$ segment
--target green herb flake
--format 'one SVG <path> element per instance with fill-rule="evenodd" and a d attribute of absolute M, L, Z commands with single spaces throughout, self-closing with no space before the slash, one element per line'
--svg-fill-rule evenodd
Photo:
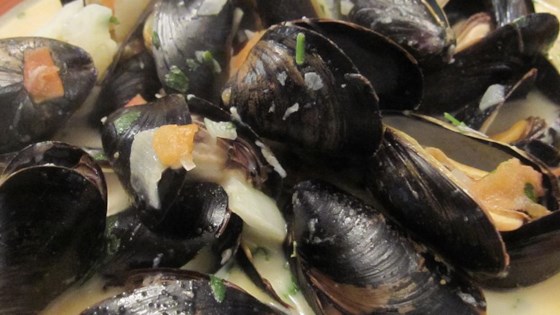
<path fill-rule="evenodd" d="M 205 62 L 210 63 L 212 63 L 214 59 L 212 54 L 211 51 L 207 50 L 202 53 L 202 58 Z"/>
<path fill-rule="evenodd" d="M 444 114 L 444 118 L 448 120 L 449 122 L 455 126 L 459 127 L 464 125 L 465 124 L 454 117 L 454 116 L 446 112 Z"/>
<path fill-rule="evenodd" d="M 536 203 L 538 202 L 537 197 L 535 191 L 535 189 L 533 185 L 529 183 L 526 183 L 524 187 L 524 192 L 527 197 L 531 200 Z"/>
<path fill-rule="evenodd" d="M 293 296 L 297 294 L 300 290 L 295 278 L 292 276 L 291 282 L 287 290 L 286 297 Z"/>
<path fill-rule="evenodd" d="M 153 31 L 152 34 L 152 42 L 153 46 L 157 49 L 159 49 L 161 44 L 159 36 L 157 32 L 155 31 Z"/>
<path fill-rule="evenodd" d="M 202 52 L 201 51 L 199 58 L 198 58 L 201 63 L 203 62 L 211 67 L 212 67 L 212 71 L 217 74 L 221 73 L 222 70 L 220 64 L 215 60 L 211 51 L 207 50 Z"/>
<path fill-rule="evenodd" d="M 134 122 L 140 117 L 141 113 L 140 111 L 136 110 L 131 110 L 133 111 L 129 111 L 115 120 L 114 123 L 115 128 L 118 135 L 121 135 L 128 131 Z"/>
<path fill-rule="evenodd" d="M 97 162 L 101 162 L 108 161 L 108 159 L 104 151 L 97 151 L 99 152 L 94 152 L 96 153 L 92 156 L 95 161 Z"/>
<path fill-rule="evenodd" d="M 112 215 L 107 218 L 105 232 L 106 244 L 107 244 L 106 248 L 106 252 L 108 256 L 113 255 L 118 252 L 119 248 L 120 248 L 121 242 L 120 238 L 113 232 L 114 228 L 118 227 L 118 215 Z"/>
<path fill-rule="evenodd" d="M 120 22 L 117 17 L 113 16 L 111 16 L 109 20 L 109 23 L 113 25 L 119 25 L 120 23 Z"/>
<path fill-rule="evenodd" d="M 252 253 L 254 257 L 263 255 L 262 256 L 266 259 L 264 260 L 268 261 L 270 260 L 270 253 L 268 249 L 264 247 L 258 246 L 260 247 L 256 247 Z"/>
<path fill-rule="evenodd" d="M 303 33 L 298 33 L 296 39 L 296 51 L 295 60 L 297 65 L 302 65 L 305 61 L 305 34 Z"/>
<path fill-rule="evenodd" d="M 189 85 L 189 80 L 183 71 L 176 66 L 171 66 L 170 71 L 165 76 L 165 81 L 166 85 L 180 92 L 185 93 L 188 91 Z"/>
<path fill-rule="evenodd" d="M 191 58 L 187 58 L 189 59 L 186 59 L 186 64 L 190 71 L 195 71 L 200 65 L 197 61 Z"/>
<path fill-rule="evenodd" d="M 210 275 L 210 285 L 215 299 L 218 303 L 222 303 L 225 299 L 226 291 L 226 287 L 222 279 L 216 277 L 212 275 Z"/>

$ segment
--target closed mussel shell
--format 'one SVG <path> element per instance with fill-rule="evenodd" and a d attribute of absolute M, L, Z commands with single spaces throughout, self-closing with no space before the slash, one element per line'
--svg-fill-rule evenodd
<path fill-rule="evenodd" d="M 17 150 L 35 141 L 45 140 L 61 127 L 74 111 L 82 105 L 94 85 L 96 78 L 96 70 L 90 55 L 78 47 L 52 39 L 33 37 L 0 39 L 0 73 L 2 77 L 0 84 L 0 135 L 0 153 Z M 36 70 L 42 67 L 52 72 L 47 75 L 50 81 L 56 81 L 52 77 L 58 77 L 62 85 L 60 91 L 56 88 L 57 93 L 46 94 L 40 76 L 45 74 Z M 34 54 L 47 58 L 35 58 Z"/>
<path fill-rule="evenodd" d="M 213 255 L 212 260 L 207 261 L 206 270 L 214 271 L 232 258 L 237 250 L 242 224 L 242 220 L 228 209 L 228 199 L 226 193 L 219 185 L 210 183 L 190 183 L 184 182 L 174 196 L 166 196 L 163 206 L 164 212 L 156 223 L 144 224 L 141 220 L 138 209 L 129 209 L 108 218 L 107 237 L 109 246 L 107 254 L 99 268 L 99 272 L 104 276 L 111 278 L 113 282 L 118 281 L 130 270 L 144 268 L 180 268 L 196 256 L 205 247 L 209 247 Z"/>
<path fill-rule="evenodd" d="M 233 27 L 234 6 L 230 0 L 223 1 L 201 0 L 188 1 L 184 0 L 168 0 L 160 2 L 155 6 L 153 28 L 152 49 L 159 78 L 167 91 L 176 93 L 193 94 L 214 102 L 218 100 L 222 86 L 228 75 L 227 68 L 230 58 Z"/>
<path fill-rule="evenodd" d="M 253 48 L 244 63 L 228 82 L 222 94 L 223 106 L 238 113 L 242 121 L 253 127 L 259 135 L 294 145 L 307 151 L 326 153 L 333 156 L 366 155 L 376 150 L 381 136 L 381 128 L 377 97 L 369 81 L 362 76 L 349 59 L 332 41 L 314 31 L 287 23 L 269 28 Z"/>
<path fill-rule="evenodd" d="M 348 314 L 483 314 L 486 306 L 481 291 L 465 280 L 423 246 L 415 242 L 374 208 L 331 185 L 318 181 L 306 181 L 295 186 L 291 206 L 295 214 L 292 229 L 292 235 L 300 272 L 309 284 L 301 284 L 311 301 L 315 300 L 318 314 L 329 314 L 333 311 Z"/>
<path fill-rule="evenodd" d="M 328 19 L 306 19 L 292 22 L 298 25 L 319 32 L 337 44 L 352 61 L 360 72 L 369 80 L 379 98 L 379 109 L 393 109 L 397 110 L 414 109 L 420 105 L 423 89 L 423 76 L 416 59 L 400 46 L 387 37 L 370 29 L 351 23 Z M 355 37 L 363 39 L 356 42 Z"/>
<path fill-rule="evenodd" d="M 46 142 L 32 145 L 19 152 L 7 166 L 0 179 L 0 271 L 2 275 L 0 283 L 0 314 L 35 314 L 43 308 L 55 297 L 63 292 L 87 273 L 104 251 L 104 234 L 107 205 L 105 181 L 100 169 L 86 153 L 79 149 L 62 143 Z"/>
<path fill-rule="evenodd" d="M 250 314 L 281 314 L 281 313 L 261 303 L 241 289 L 226 281 L 214 277 L 192 272 L 162 269 L 153 271 L 144 271 L 131 275 L 127 282 L 128 291 L 106 300 L 86 310 L 82 314 L 149 314 L 237 314 L 241 315 Z"/>

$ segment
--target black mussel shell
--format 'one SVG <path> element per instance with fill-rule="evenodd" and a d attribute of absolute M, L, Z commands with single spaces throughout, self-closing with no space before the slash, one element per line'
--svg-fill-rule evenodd
<path fill-rule="evenodd" d="M 108 315 L 149 313 L 150 314 L 213 314 L 217 315 L 228 314 L 281 314 L 281 313 L 261 303 L 244 291 L 227 281 L 214 277 L 192 272 L 173 270 L 156 270 L 139 272 L 130 276 L 127 286 L 130 290 L 101 302 L 81 313 L 85 315 L 104 314 Z"/>
<path fill-rule="evenodd" d="M 154 13 L 152 48 L 159 78 L 168 91 L 192 94 L 214 102 L 219 100 L 220 91 L 228 75 L 227 71 L 231 53 L 231 43 L 232 39 L 234 6 L 230 0 L 224 1 L 217 5 L 215 1 L 203 0 L 188 1 L 184 0 L 169 0 L 160 2 L 156 7 Z"/>
<path fill-rule="evenodd" d="M 0 152 L 14 151 L 22 148 L 26 145 L 39 140 L 45 140 L 64 124 L 67 119 L 85 100 L 92 88 L 96 80 L 96 70 L 90 55 L 80 48 L 52 39 L 32 37 L 12 38 L 0 40 L 0 52 L 2 59 L 0 66 L 0 71 L 2 78 L 0 82 L 0 135 Z M 24 85 L 24 55 L 26 51 L 47 47 L 60 76 L 64 91 L 64 96 L 36 103 Z"/>
<path fill-rule="evenodd" d="M 377 148 L 381 135 L 381 128 L 377 98 L 369 82 L 357 70 L 352 63 L 336 45 L 325 37 L 314 31 L 287 23 L 269 28 L 252 50 L 244 63 L 235 75 L 230 78 L 222 95 L 223 105 L 231 111 L 237 112 L 243 121 L 253 127 L 257 133 L 264 137 L 293 145 L 307 151 L 325 153 L 335 156 L 366 156 Z M 303 47 L 300 39 L 300 51 L 304 50 L 305 56 L 300 65 L 295 61 L 298 34 L 305 36 Z"/>
<path fill-rule="evenodd" d="M 156 128 L 167 124 L 186 125 L 192 122 L 188 106 L 185 99 L 182 95 L 174 94 L 164 97 L 148 104 L 122 108 L 107 117 L 102 130 L 102 141 L 104 150 L 113 168 L 121 181 L 129 193 L 134 196 L 139 194 L 132 188 L 130 169 L 130 157 L 132 144 L 135 136 L 140 132 Z"/>
<path fill-rule="evenodd" d="M 398 128 L 414 137 L 421 145 L 440 148 L 454 160 L 489 172 L 495 169 L 500 163 L 513 158 L 519 159 L 522 164 L 530 166 L 542 174 L 543 186 L 546 192 L 539 202 L 553 212 L 545 216 L 527 222 L 517 229 L 509 232 L 500 232 L 499 238 L 503 240 L 509 257 L 508 273 L 498 277 L 474 273 L 478 280 L 495 287 L 510 287 L 533 284 L 558 272 L 560 265 L 555 251 L 550 249 L 558 242 L 558 224 L 555 224 L 559 206 L 560 194 L 557 179 L 541 162 L 514 147 L 474 135 L 467 135 L 434 119 L 413 114 L 391 113 L 384 112 L 384 122 L 388 125 Z M 406 205 L 388 207 L 389 212 L 400 220 L 401 224 L 410 227 L 440 250 L 443 255 L 447 255 L 459 265 L 471 270 L 489 272 L 483 264 L 485 254 L 475 253 L 483 248 L 488 253 L 499 254 L 501 245 L 495 239 L 495 235 L 490 229 L 485 232 L 478 230 L 487 227 L 488 217 L 469 218 L 473 209 L 459 203 L 453 204 L 453 198 L 458 198 L 461 190 L 442 190 L 439 194 L 436 186 L 428 183 L 438 177 L 427 167 L 408 168 L 413 172 L 402 175 L 406 180 L 406 185 L 392 181 L 381 182 L 383 170 L 378 167 L 372 176 L 377 176 L 375 187 L 381 191 L 397 185 L 407 201 Z M 448 207 L 443 217 L 454 222 L 440 223 L 433 221 L 440 215 L 430 212 L 435 209 L 443 209 Z M 420 158 L 422 154 L 414 153 L 417 149 L 403 149 L 400 151 Z M 432 203 L 423 214 L 410 209 L 420 209 L 419 205 Z M 408 169 L 396 162 L 386 163 L 385 168 L 393 164 L 400 170 Z M 399 198 L 384 198 L 385 202 L 397 205 Z M 478 241 L 471 240 L 476 234 L 485 235 Z M 393 177 L 400 172 L 393 171 L 386 175 Z M 385 161 L 399 161 L 395 157 Z M 441 185 L 445 180 L 440 179 L 436 181 Z M 467 258 L 477 256 L 472 262 Z M 418 190 L 417 185 L 424 188 Z M 448 191 L 456 191 L 452 195 Z M 495 245 L 494 251 L 489 250 Z M 391 142 L 394 148 L 396 142 Z M 460 246 L 461 250 L 455 250 Z"/>
<path fill-rule="evenodd" d="M 108 244 L 107 256 L 98 269 L 102 275 L 117 281 L 129 270 L 143 268 L 159 268 L 163 267 L 178 268 L 183 266 L 197 255 L 203 247 L 210 247 L 215 256 L 211 266 L 207 266 L 207 270 L 215 271 L 230 260 L 234 256 L 239 244 L 239 238 L 242 228 L 242 220 L 228 209 L 228 198 L 224 190 L 218 184 L 204 183 L 192 183 L 184 182 L 174 196 L 166 196 L 163 206 L 164 212 L 160 218 L 154 218 L 157 222 L 147 224 L 143 223 L 137 209 L 129 209 L 108 218 L 107 234 Z"/>
<path fill-rule="evenodd" d="M 424 71 L 425 79 L 424 101 L 418 110 L 424 113 L 435 115 L 458 110 L 464 105 L 478 100 L 491 84 L 510 84 L 517 81 L 528 72 L 539 55 L 546 52 L 557 37 L 559 26 L 557 18 L 551 14 L 541 13 L 536 13 L 521 18 L 496 30 L 478 42 L 453 56 L 454 62 L 442 67 Z"/>
<path fill-rule="evenodd" d="M 350 21 L 371 29 L 387 36 L 409 51 L 421 64 L 430 66 L 447 63 L 451 60 L 455 39 L 443 10 L 439 6 L 434 0 L 417 0 L 404 2 L 391 0 L 376 1 L 372 0 L 352 0 L 354 5 L 348 16 Z"/>
<path fill-rule="evenodd" d="M 92 158 L 79 149 L 62 143 L 46 142 L 32 145 L 20 151 L 8 165 L 0 178 L 0 273 L 2 274 L 0 284 L 0 314 L 35 314 L 87 273 L 103 252 L 105 243 L 104 234 L 107 205 L 105 181 L 101 170 L 94 162 Z"/>
<path fill-rule="evenodd" d="M 265 27 L 266 27 L 283 22 L 299 19 L 303 17 L 310 18 L 316 18 L 325 14 L 323 6 L 319 5 L 316 0 L 278 0 L 274 1 L 256 1 L 256 9 Z"/>
<path fill-rule="evenodd" d="M 457 264 L 473 272 L 497 275 L 504 273 L 509 261 L 501 236 L 479 205 L 447 174 L 435 166 L 431 160 L 416 141 L 402 132 L 388 127 L 384 140 L 379 150 L 372 158 L 369 165 L 368 186 L 372 193 L 385 204 L 389 213 L 396 221 L 410 229 L 445 256 Z"/>
<path fill-rule="evenodd" d="M 508 275 L 503 278 L 494 278 L 481 281 L 483 285 L 494 288 L 504 288 L 508 289 L 532 285 L 545 280 L 554 275 L 560 272 L 560 254 L 557 249 L 560 245 L 560 212 L 556 211 L 535 221 L 526 224 L 517 230 L 509 232 L 502 233 L 510 258 L 510 263 Z"/>
<path fill-rule="evenodd" d="M 301 264 L 300 274 L 304 274 L 309 284 L 304 286 L 317 293 L 316 305 L 320 307 L 319 314 L 329 313 L 328 309 L 333 308 L 343 314 L 429 314 L 481 314 L 485 312 L 486 305 L 481 291 L 468 282 L 433 255 L 423 246 L 416 243 L 387 220 L 378 211 L 335 187 L 320 181 L 309 181 L 295 185 L 291 206 L 294 212 L 293 238 L 296 255 Z"/>
<path fill-rule="evenodd" d="M 416 60 L 405 50 L 388 38 L 374 31 L 355 24 L 340 21 L 324 19 L 304 19 L 293 23 L 299 26 L 305 27 L 320 33 L 336 43 L 353 62 L 361 74 L 365 76 L 373 86 L 378 97 L 380 109 L 393 109 L 397 110 L 415 109 L 419 106 L 422 99 L 423 87 L 423 76 Z M 362 39 L 357 42 L 356 38 Z"/>

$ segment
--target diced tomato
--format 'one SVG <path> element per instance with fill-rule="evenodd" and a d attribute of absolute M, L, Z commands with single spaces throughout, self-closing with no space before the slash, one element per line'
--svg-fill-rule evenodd
<path fill-rule="evenodd" d="M 192 161 L 192 152 L 194 148 L 194 139 L 199 127 L 195 124 L 181 126 L 177 125 L 165 125 L 158 128 L 155 133 L 152 144 L 155 152 L 160 162 L 164 165 L 174 168 L 178 168 L 182 166 L 189 168 L 195 167 Z"/>
<path fill-rule="evenodd" d="M 24 78 L 23 83 L 25 88 L 29 93 L 34 102 L 38 104 L 57 98 L 64 96 L 64 87 L 59 72 L 59 68 L 55 65 L 49 47 L 40 47 L 42 48 L 31 49 L 24 52 Z"/>
<path fill-rule="evenodd" d="M 148 102 L 139 94 L 136 95 L 126 103 L 124 107 L 131 107 L 133 106 L 146 104 Z"/>

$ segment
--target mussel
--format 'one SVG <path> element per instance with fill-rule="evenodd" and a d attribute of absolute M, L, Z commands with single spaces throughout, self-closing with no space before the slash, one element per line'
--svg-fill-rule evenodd
<path fill-rule="evenodd" d="M 365 0 L 351 0 L 354 5 L 348 15 L 348 20 L 374 30 L 389 37 L 413 54 L 420 62 L 428 66 L 445 64 L 451 60 L 455 39 L 445 15 L 437 2 L 432 0 L 415 0 L 406 2 L 385 0 L 381 1 Z"/>
<path fill-rule="evenodd" d="M 71 114 L 81 106 L 92 89 L 96 79 L 96 70 L 90 55 L 80 48 L 55 40 L 36 37 L 14 38 L 0 40 L 0 53 L 2 60 L 0 67 L 0 99 L 2 104 L 0 112 L 0 152 L 4 153 L 21 149 L 26 145 L 36 141 L 45 140 L 61 127 Z"/>
<path fill-rule="evenodd" d="M 422 119 L 417 115 L 385 114 L 385 122 L 414 136 L 416 140 L 395 129 L 387 129 L 385 142 L 372 159 L 370 178 L 372 192 L 381 198 L 388 207 L 388 213 L 438 249 L 442 255 L 449 257 L 458 265 L 472 272 L 475 277 L 489 283 L 501 283 L 502 287 L 534 283 L 552 275 L 559 270 L 554 251 L 547 251 L 547 255 L 534 255 L 530 254 L 555 242 L 558 226 L 554 224 L 560 195 L 557 179 L 541 162 L 513 147 L 474 135 L 464 135 L 432 119 Z M 475 183 L 490 183 L 491 188 L 475 188 Z M 434 147 L 443 150 L 451 159 L 444 157 L 439 151 L 425 148 Z M 488 196 L 492 196 L 492 200 L 503 200 L 507 203 L 488 203 Z M 506 170 L 509 181 L 500 178 Z M 502 187 L 506 187 L 511 195 L 505 195 Z M 405 181 L 394 181 L 396 174 Z M 444 199 L 437 196 L 446 195 Z M 460 164 L 471 166 L 466 168 Z"/>
<path fill-rule="evenodd" d="M 485 312 L 485 302 L 481 292 L 442 262 L 423 246 L 413 241 L 385 218 L 381 213 L 361 201 L 326 183 L 317 181 L 308 181 L 296 185 L 290 206 L 294 213 L 293 234 L 293 246 L 294 254 L 301 263 L 300 272 L 307 280 L 318 309 L 317 314 L 343 313 L 348 314 L 481 314 Z"/>
<path fill-rule="evenodd" d="M 453 112 L 466 104 L 478 101 L 489 87 L 494 84 L 512 84 L 516 82 L 530 70 L 536 57 L 545 53 L 557 37 L 559 26 L 557 18 L 552 15 L 544 13 L 535 13 L 521 18 L 494 31 L 484 38 L 453 56 L 454 62 L 446 66 L 425 71 L 425 86 L 423 103 L 419 111 L 432 115 L 440 115 L 446 112 Z"/>
<path fill-rule="evenodd" d="M 87 154 L 78 148 L 55 142 L 44 142 L 29 146 L 18 152 L 4 170 L 0 179 L 0 274 L 0 314 L 35 314 L 48 304 L 54 298 L 86 275 L 101 256 L 105 248 L 104 231 L 107 202 L 105 181 L 101 170 Z"/>
<path fill-rule="evenodd" d="M 379 142 L 381 129 L 378 107 L 378 99 L 369 81 L 361 74 L 348 57 L 332 42 L 316 31 L 289 24 L 270 27 L 252 49 L 247 59 L 236 73 L 230 78 L 222 94 L 223 106 L 237 113 L 244 122 L 250 125 L 262 136 L 296 145 L 305 150 L 325 153 L 331 155 L 367 155 L 375 150 Z"/>
<path fill-rule="evenodd" d="M 234 7 L 231 0 L 221 1 L 199 0 L 192 1 L 178 0 L 162 1 L 155 7 L 153 25 L 152 50 L 155 60 L 159 79 L 168 91 L 176 93 L 193 94 L 197 96 L 214 102 L 219 99 L 220 90 L 228 75 L 228 64 L 230 59 L 233 24 L 233 17 Z"/>
<path fill-rule="evenodd" d="M 237 287 L 228 282 L 215 277 L 191 272 L 183 272 L 163 269 L 149 272 L 144 271 L 133 274 L 127 279 L 126 285 L 127 291 L 114 297 L 101 302 L 81 313 L 85 315 L 140 314 L 144 313 L 155 314 L 263 314 L 281 314 L 280 312 L 265 305 Z"/>
<path fill-rule="evenodd" d="M 210 183 L 183 183 L 174 196 L 167 196 L 162 207 L 165 211 L 157 223 L 145 224 L 141 221 L 138 209 L 129 209 L 114 215 L 108 218 L 107 233 L 108 247 L 107 254 L 97 268 L 98 272 L 112 282 L 120 280 L 126 272 L 133 269 L 148 268 L 178 268 L 185 265 L 206 247 L 210 248 L 213 255 L 212 260 L 207 262 L 206 271 L 215 271 L 230 260 L 236 253 L 242 228 L 242 220 L 228 209 L 228 199 L 226 194 L 220 186 Z"/>

